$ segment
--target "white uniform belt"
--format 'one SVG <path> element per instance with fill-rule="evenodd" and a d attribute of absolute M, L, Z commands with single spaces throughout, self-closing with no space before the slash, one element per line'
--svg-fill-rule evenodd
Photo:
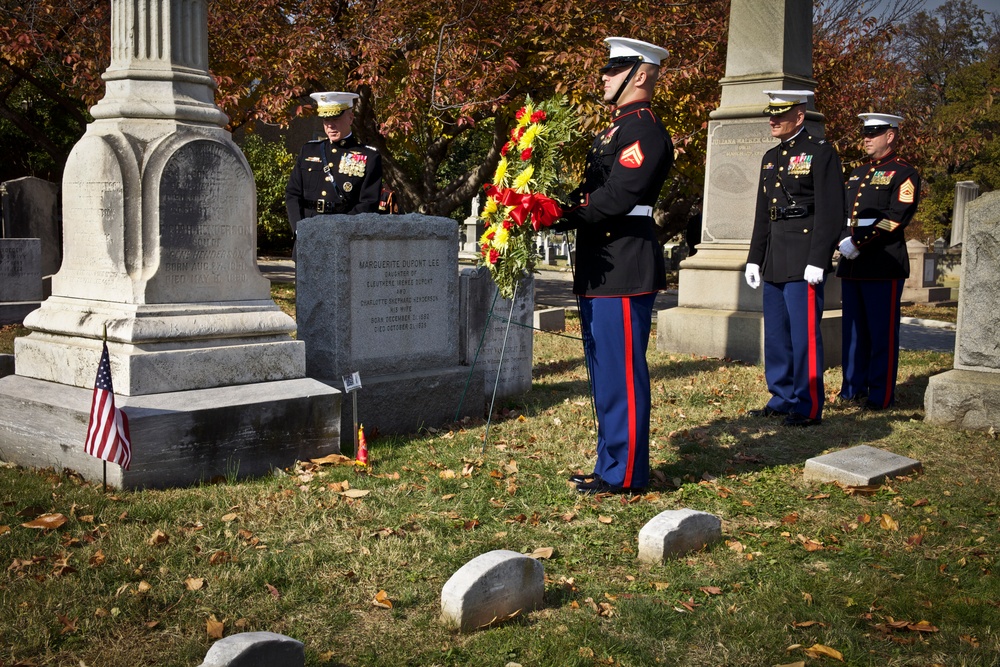
<path fill-rule="evenodd" d="M 638 205 L 625 215 L 630 216 L 652 217 L 653 207 L 649 206 Z"/>

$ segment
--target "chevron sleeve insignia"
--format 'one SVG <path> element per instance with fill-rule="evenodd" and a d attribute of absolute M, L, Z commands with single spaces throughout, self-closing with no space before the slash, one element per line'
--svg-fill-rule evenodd
<path fill-rule="evenodd" d="M 627 168 L 637 168 L 641 166 L 644 159 L 644 155 L 640 147 L 639 141 L 636 141 L 621 152 L 618 160 L 621 165 Z"/>
<path fill-rule="evenodd" d="M 876 224 L 876 228 L 891 232 L 898 228 L 900 225 L 900 223 L 886 219 L 883 219 Z"/>
<path fill-rule="evenodd" d="M 913 203 L 915 195 L 915 187 L 911 179 L 908 178 L 899 188 L 898 200 L 899 202 L 908 204 Z"/>

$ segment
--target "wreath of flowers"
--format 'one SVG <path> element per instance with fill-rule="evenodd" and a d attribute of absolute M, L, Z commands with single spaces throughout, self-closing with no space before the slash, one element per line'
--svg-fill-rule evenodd
<path fill-rule="evenodd" d="M 561 217 L 562 209 L 555 192 L 562 189 L 563 174 L 560 150 L 575 134 L 575 120 L 564 101 L 553 99 L 536 104 L 528 97 L 524 106 L 515 114 L 516 124 L 510 131 L 510 139 L 501 150 L 501 157 L 491 183 L 485 186 L 487 199 L 480 215 L 485 222 L 485 230 L 480 239 L 480 264 L 488 267 L 501 296 L 511 300 L 523 278 L 534 271 L 538 256 L 535 251 L 534 237 L 541 229 L 549 227 Z"/>

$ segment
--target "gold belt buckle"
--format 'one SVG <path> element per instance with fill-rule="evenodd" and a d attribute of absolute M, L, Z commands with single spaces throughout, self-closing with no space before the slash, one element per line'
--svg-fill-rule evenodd
<path fill-rule="evenodd" d="M 325 210 L 325 200 L 321 199 L 317 200 L 316 201 L 316 211 L 319 213 L 323 213 Z"/>
<path fill-rule="evenodd" d="M 774 206 L 773 206 L 769 208 L 770 220 L 775 222 L 778 218 L 778 207 Z"/>

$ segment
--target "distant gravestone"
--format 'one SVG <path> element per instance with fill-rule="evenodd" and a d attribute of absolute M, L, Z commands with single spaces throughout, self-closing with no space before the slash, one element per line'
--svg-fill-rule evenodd
<path fill-rule="evenodd" d="M 949 246 L 955 246 L 962 245 L 964 241 L 967 217 L 967 206 L 979 196 L 979 187 L 974 181 L 962 181 L 955 184 L 955 199 L 953 211 L 951 232 Z"/>
<path fill-rule="evenodd" d="M 929 252 L 925 244 L 916 240 L 910 240 L 906 244 L 910 269 L 910 275 L 905 281 L 901 299 L 905 301 L 921 303 L 942 301 L 950 298 L 951 291 L 949 287 L 937 286 L 937 252 Z"/>
<path fill-rule="evenodd" d="M 460 278 L 461 305 L 460 310 L 460 363 L 482 369 L 484 377 L 484 394 L 492 398 L 495 386 L 497 398 L 504 398 L 530 391 L 533 360 L 534 276 L 527 277 L 515 296 L 513 311 L 510 300 L 501 298 L 486 266 L 473 269 L 463 269 Z"/>
<path fill-rule="evenodd" d="M 960 283 L 954 369 L 930 378 L 925 395 L 926 420 L 965 429 L 986 430 L 1000 428 L 1000 292 L 996 287 L 1000 279 L 1000 192 L 991 192 L 977 199 L 968 207 L 968 224 L 963 245 L 963 271 Z"/>
<path fill-rule="evenodd" d="M 25 177 L 3 183 L 3 199 L 2 203 L 3 215 L 3 238 L 36 238 L 40 240 L 41 250 L 41 270 L 44 277 L 58 272 L 62 258 L 62 231 L 61 218 L 58 208 L 58 185 L 35 177 Z"/>
<path fill-rule="evenodd" d="M 721 519 L 710 513 L 689 509 L 663 511 L 645 524 L 640 531 L 638 539 L 638 559 L 642 562 L 657 564 L 663 563 L 666 558 L 701 549 L 721 539 Z"/>
<path fill-rule="evenodd" d="M 485 229 L 484 222 L 480 215 L 480 198 L 478 195 L 472 200 L 471 207 L 470 216 L 465 219 L 463 223 L 463 233 L 464 241 L 461 245 L 460 251 L 463 256 L 468 257 L 479 257 L 479 240 Z"/>
<path fill-rule="evenodd" d="M 27 314 L 38 308 L 43 297 L 43 286 L 41 268 L 41 245 L 39 239 L 19 239 L 0 239 L 0 325 L 4 325 L 22 322 Z"/>
<path fill-rule="evenodd" d="M 362 385 L 358 395 L 358 421 L 383 433 L 407 433 L 454 420 L 470 370 L 459 363 L 457 228 L 452 220 L 415 214 L 394 216 L 390 224 L 384 216 L 373 214 L 318 216 L 299 222 L 297 269 L 297 338 L 306 344 L 306 375 L 342 390 L 344 377 L 358 371 Z M 481 415 L 483 402 L 481 371 L 463 405 L 466 414 Z M 353 407 L 345 400 L 343 418 L 350 423 Z"/>

